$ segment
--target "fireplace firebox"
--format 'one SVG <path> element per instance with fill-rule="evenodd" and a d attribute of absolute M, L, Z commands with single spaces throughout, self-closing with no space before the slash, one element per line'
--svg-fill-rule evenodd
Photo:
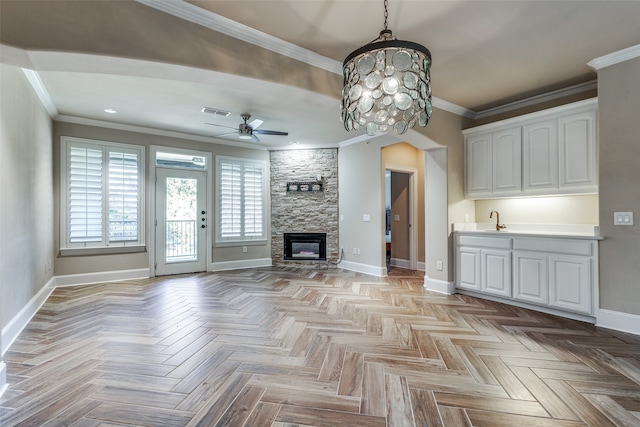
<path fill-rule="evenodd" d="M 284 233 L 284 260 L 303 260 L 326 261 L 326 233 Z"/>

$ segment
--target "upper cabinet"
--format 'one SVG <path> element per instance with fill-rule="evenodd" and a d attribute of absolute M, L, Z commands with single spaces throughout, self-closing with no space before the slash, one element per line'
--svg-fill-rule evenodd
<path fill-rule="evenodd" d="M 597 99 L 591 99 L 465 130 L 465 194 L 467 199 L 477 199 L 587 193 L 597 193 L 596 128 Z"/>

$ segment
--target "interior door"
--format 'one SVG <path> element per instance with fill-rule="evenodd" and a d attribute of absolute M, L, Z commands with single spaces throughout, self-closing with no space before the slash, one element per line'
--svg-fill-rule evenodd
<path fill-rule="evenodd" d="M 206 247 L 208 229 L 207 212 L 206 172 L 202 171 L 161 168 L 156 168 L 156 220 L 155 275 L 164 275 L 207 271 L 207 252 Z"/>

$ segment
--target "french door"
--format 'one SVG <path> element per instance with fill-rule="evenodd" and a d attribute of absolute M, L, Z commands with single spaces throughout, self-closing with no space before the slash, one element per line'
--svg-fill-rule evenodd
<path fill-rule="evenodd" d="M 206 172 L 199 171 L 163 168 L 156 168 L 155 221 L 155 275 L 166 275 L 199 272 L 207 271 L 207 244 L 208 222 L 206 180 Z"/>

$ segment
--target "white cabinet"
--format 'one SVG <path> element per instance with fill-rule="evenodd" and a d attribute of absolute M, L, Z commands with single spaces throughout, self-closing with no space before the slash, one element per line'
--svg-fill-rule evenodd
<path fill-rule="evenodd" d="M 497 130 L 493 132 L 470 136 L 465 143 L 466 169 L 466 195 L 477 198 L 516 195 L 521 192 L 521 127 L 513 127 Z"/>
<path fill-rule="evenodd" d="M 456 272 L 455 278 L 456 286 L 460 291 L 468 291 L 474 295 L 491 297 L 509 303 L 517 303 L 532 308 L 543 308 L 580 315 L 593 316 L 596 310 L 598 281 L 597 267 L 598 259 L 597 240 L 562 237 L 540 237 L 491 233 L 455 232 Z"/>
<path fill-rule="evenodd" d="M 511 195 L 520 193 L 522 184 L 521 175 L 521 131 L 520 127 L 501 130 L 493 133 L 492 143 L 492 191 L 494 195 Z"/>
<path fill-rule="evenodd" d="M 492 194 L 492 181 L 491 177 L 492 171 L 492 133 L 471 136 L 468 138 L 465 145 L 466 165 L 465 169 L 466 185 L 466 191 L 468 195 L 483 196 Z"/>
<path fill-rule="evenodd" d="M 588 314 L 592 311 L 591 305 L 592 299 L 591 266 L 591 259 L 582 256 L 564 255 L 549 255 L 549 292 L 550 296 L 549 305 L 561 309 Z"/>
<path fill-rule="evenodd" d="M 558 177 L 559 173 L 558 158 L 558 128 L 556 119 L 527 124 L 523 128 L 523 192 L 532 194 L 536 192 L 543 193 L 553 191 L 558 188 Z"/>
<path fill-rule="evenodd" d="M 465 130 L 465 197 L 469 199 L 480 199 L 536 195 L 551 195 L 589 193 L 597 193 L 597 156 L 596 121 L 597 99 L 578 102 Z"/>
<path fill-rule="evenodd" d="M 512 285 L 511 272 L 511 239 L 474 236 L 458 236 L 456 240 L 456 287 L 463 289 L 490 294 L 503 297 L 510 297 Z"/>
<path fill-rule="evenodd" d="M 511 255 L 510 251 L 491 249 L 483 249 L 481 252 L 482 292 L 489 294 L 505 297 L 511 297 L 511 287 L 512 282 L 511 273 Z"/>
<path fill-rule="evenodd" d="M 456 263 L 458 267 L 457 282 L 457 286 L 461 288 L 477 291 L 481 291 L 480 276 L 480 249 L 476 248 L 465 248 L 460 249 L 457 253 L 456 258 Z"/>
<path fill-rule="evenodd" d="M 514 251 L 513 256 L 514 282 L 514 299 L 521 301 L 544 305 L 548 304 L 548 295 L 547 276 L 548 266 L 547 255 L 533 252 Z"/>
<path fill-rule="evenodd" d="M 559 129 L 559 186 L 560 190 L 587 192 L 597 190 L 597 166 L 596 158 L 597 152 L 595 131 L 596 111 L 585 111 L 558 119 Z"/>

